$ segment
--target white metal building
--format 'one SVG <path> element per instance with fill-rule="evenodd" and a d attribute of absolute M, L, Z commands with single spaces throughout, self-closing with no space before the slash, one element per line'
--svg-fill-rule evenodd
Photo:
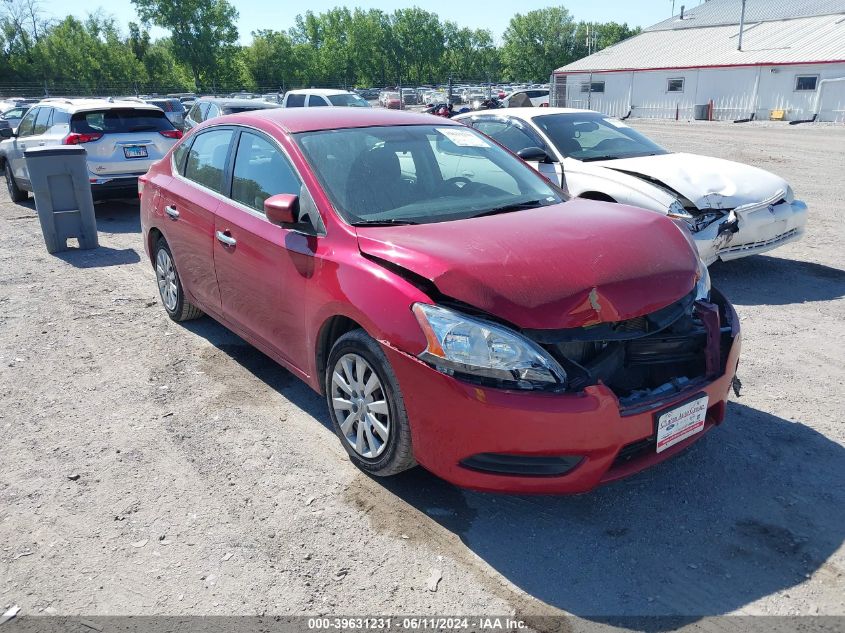
<path fill-rule="evenodd" d="M 691 119 L 696 113 L 695 105 L 712 107 L 698 109 L 699 119 L 704 111 L 714 119 L 777 118 L 806 121 L 816 114 L 819 121 L 845 121 L 845 81 L 831 81 L 845 76 L 845 0 L 747 0 L 740 48 L 741 0 L 711 0 L 646 29 L 643 33 L 556 70 L 553 75 L 552 103 L 558 106 L 590 108 L 615 116 Z"/>

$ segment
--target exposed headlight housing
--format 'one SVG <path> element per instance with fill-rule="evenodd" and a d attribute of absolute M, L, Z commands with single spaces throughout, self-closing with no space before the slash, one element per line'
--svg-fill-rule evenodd
<path fill-rule="evenodd" d="M 789 204 L 793 203 L 795 199 L 793 190 L 791 186 L 787 186 L 786 192 L 784 196 L 784 200 Z"/>
<path fill-rule="evenodd" d="M 516 332 L 505 327 L 465 315 L 449 309 L 429 304 L 415 303 L 412 309 L 427 340 L 427 347 L 418 357 L 444 373 L 502 388 L 535 389 L 565 388 L 566 373 L 554 359 L 539 346 Z"/>
<path fill-rule="evenodd" d="M 695 288 L 695 297 L 696 301 L 700 300 L 709 302 L 710 298 L 711 284 L 711 280 L 708 269 L 704 262 L 699 258 L 699 266 L 697 276 L 697 280 Z"/>
<path fill-rule="evenodd" d="M 674 200 L 670 205 L 667 211 L 667 215 L 672 218 L 683 220 L 689 225 L 692 226 L 695 220 L 694 216 L 687 211 L 679 200 Z"/>

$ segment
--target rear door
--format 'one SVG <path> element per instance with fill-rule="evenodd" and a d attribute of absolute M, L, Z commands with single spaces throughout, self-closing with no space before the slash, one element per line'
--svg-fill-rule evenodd
<path fill-rule="evenodd" d="M 146 108 L 113 108 L 86 111 L 74 113 L 71 118 L 71 132 L 99 136 L 94 140 L 85 143 L 89 169 L 95 176 L 138 175 L 145 173 L 153 163 L 161 159 L 176 141 L 174 126 L 160 109 Z"/>
<path fill-rule="evenodd" d="M 158 202 L 158 214 L 164 215 L 164 224 L 160 227 L 171 248 L 183 286 L 191 298 L 205 310 L 219 315 L 221 311 L 220 293 L 214 271 L 213 253 L 214 235 L 214 214 L 220 203 L 224 186 L 224 175 L 234 134 L 233 129 L 215 127 L 196 135 L 185 158 L 185 164 L 173 164 L 174 177 L 169 185 L 162 189 Z"/>
<path fill-rule="evenodd" d="M 215 270 L 220 290 L 224 317 L 242 330 L 246 335 L 295 366 L 301 366 L 305 342 L 302 307 L 307 279 L 302 272 L 313 266 L 313 256 L 302 248 L 306 238 L 269 222 L 264 215 L 263 204 L 268 197 L 281 193 L 300 195 L 304 191 L 299 178 L 276 141 L 258 131 L 242 131 L 233 160 L 230 199 L 222 202 L 217 209 L 215 230 L 214 257 Z"/>

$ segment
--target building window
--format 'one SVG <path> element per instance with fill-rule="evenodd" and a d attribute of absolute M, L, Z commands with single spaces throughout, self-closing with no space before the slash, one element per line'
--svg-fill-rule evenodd
<path fill-rule="evenodd" d="M 674 78 L 672 79 L 668 79 L 667 86 L 667 92 L 674 93 L 684 93 L 684 78 Z"/>
<path fill-rule="evenodd" d="M 581 84 L 581 93 L 605 93 L 605 81 L 594 81 L 590 83 L 589 82 Z"/>
<path fill-rule="evenodd" d="M 816 75 L 796 75 L 795 91 L 815 91 L 817 86 L 818 76 Z"/>

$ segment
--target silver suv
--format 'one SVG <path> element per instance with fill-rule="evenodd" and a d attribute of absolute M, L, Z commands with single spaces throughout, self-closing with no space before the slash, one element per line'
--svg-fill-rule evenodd
<path fill-rule="evenodd" d="M 152 164 L 162 158 L 182 135 L 158 107 L 133 101 L 116 101 L 100 99 L 45 99 L 31 107 L 19 124 L 15 134 L 9 129 L 0 129 L 0 167 L 4 170 L 10 197 L 17 202 L 25 200 L 32 188 L 23 153 L 29 148 L 58 145 L 84 145 L 87 152 L 89 178 L 94 199 L 133 197 L 137 195 L 137 176 L 144 174 Z"/>

